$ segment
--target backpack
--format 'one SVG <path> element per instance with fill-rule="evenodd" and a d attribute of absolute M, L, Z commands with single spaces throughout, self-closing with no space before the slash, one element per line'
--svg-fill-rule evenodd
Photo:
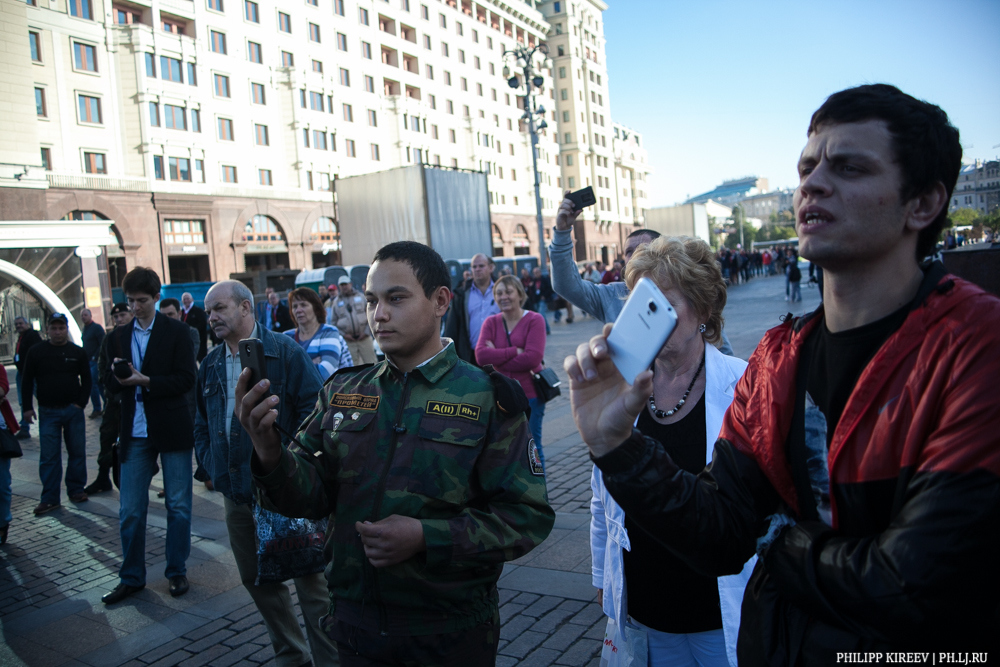
<path fill-rule="evenodd" d="M 788 278 L 790 282 L 799 282 L 801 279 L 801 272 L 797 264 L 793 262 L 789 264 Z"/>

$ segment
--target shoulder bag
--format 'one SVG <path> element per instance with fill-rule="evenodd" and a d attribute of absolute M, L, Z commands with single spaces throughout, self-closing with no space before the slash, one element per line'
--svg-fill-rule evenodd
<path fill-rule="evenodd" d="M 551 369 L 546 367 L 543 360 L 538 371 L 532 371 L 531 373 L 537 396 L 544 404 L 561 395 L 561 382 L 555 372 Z M 504 326 L 505 333 L 507 338 L 508 346 L 513 347 L 511 341 L 506 321 L 501 312 L 500 316 Z"/>

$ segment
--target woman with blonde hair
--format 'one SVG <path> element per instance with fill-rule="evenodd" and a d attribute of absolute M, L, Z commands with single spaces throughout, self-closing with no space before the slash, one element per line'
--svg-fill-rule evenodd
<path fill-rule="evenodd" d="M 736 643 L 743 592 L 754 563 L 748 561 L 741 574 L 717 578 L 704 576 L 632 523 L 605 488 L 601 472 L 594 466 L 591 535 L 593 581 L 606 614 L 616 622 L 616 644 L 621 652 L 636 648 L 633 641 L 641 641 L 648 647 L 648 665 L 736 666 Z M 641 277 L 650 277 L 670 302 L 678 317 L 676 328 L 654 361 L 653 393 L 635 425 L 643 433 L 657 439 L 679 467 L 697 474 L 711 461 L 713 447 L 737 383 L 747 365 L 745 361 L 719 353 L 727 286 L 711 248 L 703 240 L 687 237 L 661 237 L 637 250 L 625 269 L 625 280 L 630 292 Z"/>
<path fill-rule="evenodd" d="M 545 403 L 537 395 L 533 381 L 533 373 L 541 370 L 546 340 L 545 319 L 538 313 L 522 308 L 528 297 L 521 281 L 510 275 L 504 275 L 494 283 L 494 299 L 501 312 L 487 317 L 482 326 L 475 352 L 477 362 L 481 365 L 492 364 L 497 371 L 519 382 L 528 399 L 531 410 L 529 426 L 544 470 L 544 459 L 541 437 Z"/>

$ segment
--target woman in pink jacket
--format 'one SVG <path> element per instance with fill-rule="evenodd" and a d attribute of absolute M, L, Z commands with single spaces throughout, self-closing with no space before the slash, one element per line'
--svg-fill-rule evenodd
<path fill-rule="evenodd" d="M 496 370 L 519 382 L 528 399 L 531 410 L 529 427 L 544 469 L 544 456 L 542 448 L 541 435 L 545 404 L 537 395 L 533 382 L 532 373 L 541 370 L 546 340 L 545 321 L 541 314 L 523 309 L 527 296 L 522 283 L 512 276 L 503 276 L 494 283 L 494 299 L 501 312 L 487 317 L 482 326 L 475 352 L 477 362 L 481 365 L 492 364 Z"/>

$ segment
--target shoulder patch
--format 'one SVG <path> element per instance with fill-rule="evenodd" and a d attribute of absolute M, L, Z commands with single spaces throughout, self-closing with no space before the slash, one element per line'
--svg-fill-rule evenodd
<path fill-rule="evenodd" d="M 544 469 L 534 440 L 533 438 L 528 440 L 527 449 L 527 455 L 529 467 L 532 475 L 539 476 L 544 476 Z"/>
<path fill-rule="evenodd" d="M 337 408 L 369 410 L 376 411 L 380 401 L 380 396 L 371 396 L 360 394 L 348 394 L 334 393 L 330 398 L 329 406 Z"/>

